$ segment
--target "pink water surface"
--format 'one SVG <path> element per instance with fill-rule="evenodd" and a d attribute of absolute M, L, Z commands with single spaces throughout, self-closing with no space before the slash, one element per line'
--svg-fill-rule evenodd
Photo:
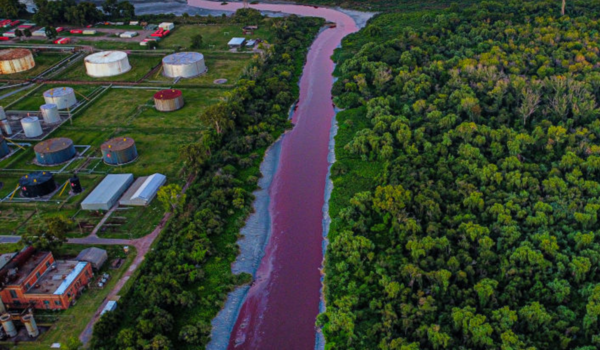
<path fill-rule="evenodd" d="M 230 338 L 229 349 L 294 350 L 314 349 L 316 333 L 315 321 L 318 314 L 320 297 L 323 232 L 322 224 L 325 187 L 328 168 L 328 144 L 334 111 L 331 98 L 333 63 L 330 58 L 343 37 L 358 30 L 354 20 L 347 15 L 331 9 L 294 5 L 259 4 L 251 7 L 261 10 L 320 17 L 337 24 L 336 28 L 326 30 L 320 34 L 311 47 L 300 84 L 300 101 L 293 117 L 294 127 L 282 140 L 279 166 L 270 189 L 271 199 L 270 210 L 272 221 L 272 234 L 256 276 L 256 280 L 247 295 Z M 204 0 L 188 0 L 188 5 L 215 10 L 235 10 L 241 7 L 242 3 L 230 3 L 226 5 Z"/>

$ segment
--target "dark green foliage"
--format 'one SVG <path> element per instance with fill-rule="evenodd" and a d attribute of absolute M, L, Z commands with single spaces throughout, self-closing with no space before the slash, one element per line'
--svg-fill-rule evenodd
<path fill-rule="evenodd" d="M 25 4 L 21 3 L 17 0 L 0 0 L 0 17 L 6 17 L 16 19 L 20 15 L 27 13 Z"/>
<path fill-rule="evenodd" d="M 227 101 L 210 108 L 202 118 L 207 122 L 208 129 L 201 134 L 195 144 L 184 146 L 181 151 L 187 174 L 196 174 L 196 179 L 187 192 L 185 205 L 178 209 L 152 250 L 146 257 L 135 285 L 121 300 L 119 308 L 96 323 L 91 348 L 99 349 L 200 349 L 208 342 L 211 328 L 210 322 L 223 304 L 227 293 L 236 286 L 251 281 L 248 275 L 235 276 L 231 274 L 230 265 L 238 253 L 235 241 L 246 216 L 251 212 L 252 192 L 256 187 L 258 166 L 265 150 L 289 125 L 287 111 L 298 95 L 297 84 L 307 50 L 323 21 L 319 19 L 291 16 L 271 21 L 273 26 L 282 27 L 295 27 L 296 31 L 279 30 L 274 45 L 247 70 L 247 75 L 227 97 Z M 289 57 L 300 57 L 296 61 Z"/>
<path fill-rule="evenodd" d="M 600 271 L 598 218 L 600 207 L 600 124 L 597 103 L 600 99 L 600 30 L 598 1 L 567 2 L 567 16 L 560 17 L 560 1 L 513 1 L 483 2 L 475 7 L 440 12 L 417 19 L 405 14 L 384 14 L 371 21 L 365 30 L 347 39 L 337 56 L 339 77 L 334 87 L 336 103 L 347 110 L 341 114 L 336 147 L 339 162 L 331 169 L 335 186 L 331 206 L 333 220 L 326 262 L 326 312 L 317 320 L 324 328 L 328 349 L 593 349 L 600 345 Z"/>

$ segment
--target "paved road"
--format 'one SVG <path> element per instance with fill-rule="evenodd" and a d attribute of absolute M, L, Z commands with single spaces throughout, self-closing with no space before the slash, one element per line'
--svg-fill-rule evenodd
<path fill-rule="evenodd" d="M 21 239 L 21 237 L 19 236 L 7 236 L 3 235 L 1 236 L 0 237 L 0 244 L 9 243 L 18 243 Z"/>

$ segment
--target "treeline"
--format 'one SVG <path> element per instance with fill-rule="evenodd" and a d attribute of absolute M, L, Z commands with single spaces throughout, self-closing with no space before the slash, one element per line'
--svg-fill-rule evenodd
<path fill-rule="evenodd" d="M 400 11 L 413 10 L 436 9 L 448 8 L 454 4 L 459 4 L 462 6 L 473 4 L 483 0 L 299 0 L 298 3 L 305 3 L 309 5 L 338 6 L 343 8 L 370 11 Z"/>
<path fill-rule="evenodd" d="M 381 14 L 362 31 L 346 40 L 338 55 L 338 79 L 334 86 L 335 103 L 346 110 L 337 117 L 341 127 L 336 142 L 337 163 L 333 167 L 332 225 L 325 269 L 327 311 L 319 316 L 329 349 L 563 349 L 590 350 L 600 348 L 600 236 L 598 221 L 600 206 L 600 127 L 598 103 L 600 99 L 600 3 L 596 1 L 568 1 L 566 15 L 562 17 L 560 1 L 492 1 L 411 19 L 405 14 Z"/>
<path fill-rule="evenodd" d="M 121 300 L 117 310 L 104 316 L 95 326 L 91 349 L 200 349 L 208 342 L 211 329 L 210 322 L 223 305 L 228 292 L 241 283 L 249 283 L 250 275 L 233 276 L 231 272 L 231 265 L 238 253 L 236 242 L 239 230 L 252 208 L 252 191 L 256 189 L 259 173 L 259 165 L 265 150 L 290 124 L 288 120 L 289 107 L 298 96 L 298 81 L 308 48 L 323 23 L 320 19 L 290 16 L 285 18 L 269 20 L 276 34 L 274 44 L 245 71 L 245 79 L 240 81 L 232 92 L 226 94 L 225 101 L 210 107 L 201 117 L 208 128 L 199 134 L 197 142 L 183 146 L 181 152 L 186 174 L 195 174 L 196 178 L 186 194 L 186 203 L 177 210 L 152 250 L 146 257 L 132 288 Z"/>
<path fill-rule="evenodd" d="M 108 20 L 123 19 L 127 20 L 135 18 L 135 7 L 128 1 L 106 0 L 101 6 L 102 10 L 98 9 L 96 4 L 86 1 L 78 2 L 74 0 L 33 0 L 37 9 L 33 16 L 33 20 L 37 24 L 43 26 L 56 26 L 63 23 L 78 25 L 94 24 L 99 21 L 107 19 Z"/>

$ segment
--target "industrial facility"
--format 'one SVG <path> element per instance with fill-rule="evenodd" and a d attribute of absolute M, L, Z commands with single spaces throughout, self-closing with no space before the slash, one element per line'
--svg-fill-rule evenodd
<path fill-rule="evenodd" d="M 43 129 L 42 131 L 41 123 L 38 117 L 26 117 L 22 119 L 21 118 L 21 123 L 24 133 L 27 138 L 34 138 L 39 136 L 43 134 Z"/>
<path fill-rule="evenodd" d="M 127 54 L 121 51 L 105 51 L 89 55 L 85 59 L 85 65 L 88 76 L 99 78 L 102 77 L 110 77 L 119 75 L 128 72 L 131 68 Z"/>
<path fill-rule="evenodd" d="M 77 154 L 72 140 L 67 138 L 55 138 L 53 139 L 49 139 L 38 144 L 34 147 L 37 163 L 40 165 L 44 165 L 49 166 L 64 163 L 72 159 Z"/>
<path fill-rule="evenodd" d="M 121 196 L 133 182 L 134 178 L 132 174 L 108 174 L 102 181 L 83 201 L 80 206 L 84 210 L 103 210 L 107 211 L 115 205 Z"/>
<path fill-rule="evenodd" d="M 123 196 L 119 202 L 120 205 L 127 206 L 146 206 L 154 199 L 160 187 L 166 183 L 166 176 L 157 173 L 150 176 L 138 178 Z"/>
<path fill-rule="evenodd" d="M 134 140 L 129 137 L 116 137 L 106 142 L 101 145 L 101 150 L 104 162 L 109 165 L 120 165 L 132 162 L 136 159 L 138 155 Z"/>
<path fill-rule="evenodd" d="M 184 105 L 184 101 L 181 90 L 171 89 L 163 90 L 157 92 L 154 96 L 155 108 L 159 111 L 168 112 L 177 110 L 181 109 Z"/>
<path fill-rule="evenodd" d="M 44 121 L 47 124 L 56 124 L 61 122 L 61 120 L 57 105 L 52 103 L 48 103 L 40 106 L 40 110 Z"/>
<path fill-rule="evenodd" d="M 201 53 L 193 52 L 181 52 L 169 55 L 163 58 L 163 75 L 167 77 L 174 78 L 180 77 L 185 78 L 195 77 L 206 72 L 207 70 L 204 57 Z"/>
<path fill-rule="evenodd" d="M 19 181 L 19 185 L 21 192 L 22 196 L 28 198 L 34 198 L 46 196 L 50 194 L 56 190 L 57 186 L 52 173 L 48 172 L 37 171 L 26 175 L 22 176 Z"/>
<path fill-rule="evenodd" d="M 74 89 L 69 87 L 59 87 L 44 91 L 43 96 L 46 104 L 55 104 L 60 110 L 70 108 L 76 105 L 77 101 Z"/>
<path fill-rule="evenodd" d="M 80 253 L 76 258 L 77 261 L 82 261 L 89 262 L 92 266 L 93 270 L 98 271 L 108 259 L 108 255 L 106 250 L 94 247 L 83 249 Z"/>
<path fill-rule="evenodd" d="M 4 137 L 0 135 L 0 159 L 5 157 L 10 154 L 11 151 Z"/>
<path fill-rule="evenodd" d="M 11 74 L 17 73 L 29 70 L 35 67 L 35 63 L 32 52 L 27 49 L 9 49 L 5 50 L 0 50 L 0 75 Z"/>
<path fill-rule="evenodd" d="M 70 307 L 93 277 L 92 266 L 89 262 L 70 260 L 55 260 L 51 252 L 36 251 L 32 246 L 23 249 L 19 252 L 0 255 L 1 266 L 0 271 L 0 297 L 2 301 L 3 307 L 20 309 L 24 308 L 45 309 L 66 309 Z M 3 321 L 4 314 L 0 320 Z"/>

